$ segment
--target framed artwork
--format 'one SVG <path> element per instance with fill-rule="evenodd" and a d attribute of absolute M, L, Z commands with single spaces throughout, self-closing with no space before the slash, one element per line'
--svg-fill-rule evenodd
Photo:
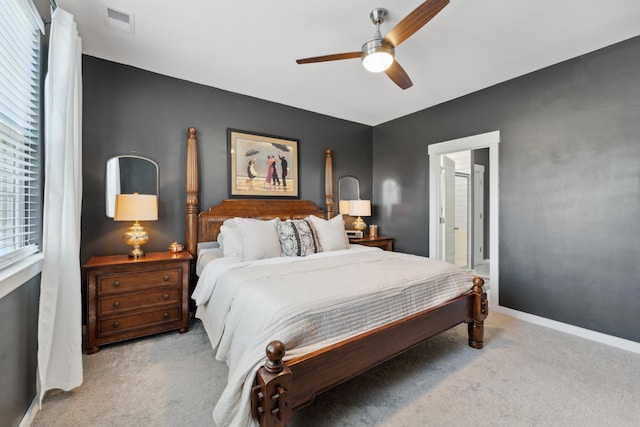
<path fill-rule="evenodd" d="M 298 148 L 299 140 L 232 129 L 228 129 L 229 189 L 229 197 L 234 198 L 299 198 L 299 161 Z"/>

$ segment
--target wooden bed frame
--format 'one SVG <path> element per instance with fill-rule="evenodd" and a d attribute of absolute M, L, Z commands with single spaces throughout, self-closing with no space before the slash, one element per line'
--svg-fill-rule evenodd
<path fill-rule="evenodd" d="M 272 341 L 266 348 L 267 360 L 256 376 L 251 398 L 252 416 L 258 420 L 261 426 L 281 426 L 290 421 L 293 411 L 311 403 L 316 395 L 333 387 L 393 357 L 426 340 L 463 322 L 468 324 L 468 344 L 475 349 L 483 348 L 483 324 L 488 312 L 487 296 L 482 287 L 484 283 L 481 278 L 474 278 L 471 292 L 442 304 L 302 356 L 284 362 L 285 346 L 281 341 Z M 198 170 L 196 129 L 189 127 L 186 176 L 187 197 L 186 208 L 186 248 L 196 260 L 198 242 L 214 241 L 224 220 L 238 216 L 265 219 L 293 219 L 306 217 L 311 214 L 331 218 L 333 214 L 333 178 L 331 150 L 326 151 L 325 189 L 326 197 L 326 211 L 308 200 L 258 199 L 239 199 L 225 200 L 219 205 L 210 207 L 208 211 L 198 212 Z M 195 263 L 191 269 L 195 279 Z"/>

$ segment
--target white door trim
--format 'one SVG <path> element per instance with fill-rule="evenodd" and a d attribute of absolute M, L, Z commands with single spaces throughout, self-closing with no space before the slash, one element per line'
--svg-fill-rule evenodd
<path fill-rule="evenodd" d="M 492 304 L 499 305 L 498 295 L 499 283 L 499 158 L 498 148 L 500 141 L 500 131 L 494 131 L 486 133 L 428 145 L 429 163 L 429 202 L 429 256 L 436 259 L 440 259 L 440 254 L 438 246 L 439 238 L 439 214 L 438 205 L 440 198 L 440 156 L 448 153 L 485 148 L 489 148 L 489 164 L 490 172 L 489 176 L 490 196 L 489 204 L 490 214 L 490 283 L 489 296 Z"/>

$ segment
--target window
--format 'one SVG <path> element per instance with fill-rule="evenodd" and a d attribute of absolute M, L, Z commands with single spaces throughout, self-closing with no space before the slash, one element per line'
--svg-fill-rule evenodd
<path fill-rule="evenodd" d="M 0 5 L 0 268 L 14 261 L 37 251 L 41 233 L 41 207 L 42 203 L 41 184 L 41 75 L 41 39 L 43 24 L 30 0 L 1 0 Z"/>

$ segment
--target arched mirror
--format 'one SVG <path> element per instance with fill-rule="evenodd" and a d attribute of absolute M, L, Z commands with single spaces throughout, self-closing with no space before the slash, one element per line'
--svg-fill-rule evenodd
<path fill-rule="evenodd" d="M 142 194 L 159 195 L 158 164 L 153 160 L 133 154 L 112 157 L 107 161 L 106 168 L 106 182 L 105 186 L 106 204 L 106 216 L 113 218 L 115 207 L 116 194 L 130 194 L 137 193 Z"/>
<path fill-rule="evenodd" d="M 344 215 L 349 215 L 350 209 L 350 200 L 360 200 L 360 193 L 359 182 L 358 178 L 349 175 L 339 178 L 338 183 L 339 212 Z"/>

